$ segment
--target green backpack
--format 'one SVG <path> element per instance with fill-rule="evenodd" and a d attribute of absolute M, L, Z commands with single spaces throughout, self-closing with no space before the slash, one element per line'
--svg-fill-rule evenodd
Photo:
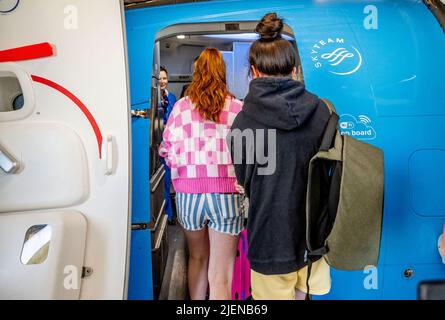
<path fill-rule="evenodd" d="M 309 169 L 306 204 L 306 230 L 308 273 L 308 282 L 310 274 L 311 264 L 323 256 L 329 265 L 335 269 L 342 270 L 362 270 L 369 265 L 377 266 L 380 246 L 383 206 L 384 182 L 384 171 L 383 150 L 353 138 L 347 135 L 341 135 L 337 127 L 339 118 L 330 102 L 323 100 L 329 108 L 331 115 L 323 136 L 319 150 L 311 160 L 309 165 Z"/>

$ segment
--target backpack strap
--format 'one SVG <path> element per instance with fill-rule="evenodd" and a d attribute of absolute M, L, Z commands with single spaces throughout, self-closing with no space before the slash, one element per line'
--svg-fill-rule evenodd
<path fill-rule="evenodd" d="M 327 124 L 324 132 L 319 150 L 320 151 L 327 151 L 331 148 L 333 140 L 336 134 L 339 117 L 336 112 L 334 107 L 330 101 L 326 99 L 322 99 L 331 114 Z"/>
<path fill-rule="evenodd" d="M 323 151 L 327 152 L 331 147 L 334 139 L 336 135 L 339 118 L 333 105 L 329 100 L 325 99 L 321 99 L 329 110 L 330 113 L 330 117 L 324 131 L 320 146 L 319 151 Z M 324 247 L 308 251 L 307 254 L 307 266 L 306 291 L 306 301 L 311 299 L 309 282 L 311 274 L 313 262 L 318 258 L 322 258 L 329 250 L 325 245 Z"/>

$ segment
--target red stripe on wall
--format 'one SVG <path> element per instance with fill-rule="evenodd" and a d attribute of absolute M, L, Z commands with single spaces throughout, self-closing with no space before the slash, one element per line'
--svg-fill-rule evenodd
<path fill-rule="evenodd" d="M 65 88 L 58 84 L 52 81 L 38 76 L 32 75 L 32 79 L 36 82 L 46 85 L 58 91 L 63 94 L 76 104 L 81 110 L 87 118 L 91 125 L 94 131 L 97 140 L 99 152 L 99 158 L 102 159 L 102 143 L 103 139 L 101 131 L 95 119 L 87 107 L 83 104 L 81 100 L 76 97 L 75 95 Z"/>
<path fill-rule="evenodd" d="M 8 62 L 28 60 L 41 58 L 46 57 L 53 56 L 55 53 L 54 47 L 49 43 L 45 42 L 45 43 L 31 45 L 10 49 L 0 51 L 0 62 Z"/>

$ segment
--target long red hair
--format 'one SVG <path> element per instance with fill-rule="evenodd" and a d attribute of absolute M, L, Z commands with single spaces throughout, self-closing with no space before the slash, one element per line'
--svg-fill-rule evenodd
<path fill-rule="evenodd" d="M 186 94 L 195 106 L 203 119 L 219 122 L 219 117 L 224 106 L 226 97 L 235 97 L 229 91 L 226 80 L 226 66 L 221 53 L 217 48 L 206 48 L 201 54 L 195 64 L 192 82 L 186 91 Z"/>

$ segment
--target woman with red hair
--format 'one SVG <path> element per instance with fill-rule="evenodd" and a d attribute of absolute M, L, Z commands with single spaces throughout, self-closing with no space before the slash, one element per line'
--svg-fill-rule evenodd
<path fill-rule="evenodd" d="M 188 278 L 190 299 L 205 300 L 208 284 L 210 288 L 210 299 L 230 299 L 232 276 L 238 237 L 243 228 L 243 219 L 239 211 L 239 195 L 235 188 L 236 177 L 227 145 L 226 138 L 234 119 L 243 106 L 229 91 L 226 81 L 226 67 L 221 54 L 216 48 L 207 48 L 201 54 L 195 64 L 192 82 L 186 92 L 186 96 L 176 103 L 168 119 L 159 153 L 171 169 L 171 176 L 176 195 L 178 221 L 184 229 L 189 249 Z"/>

